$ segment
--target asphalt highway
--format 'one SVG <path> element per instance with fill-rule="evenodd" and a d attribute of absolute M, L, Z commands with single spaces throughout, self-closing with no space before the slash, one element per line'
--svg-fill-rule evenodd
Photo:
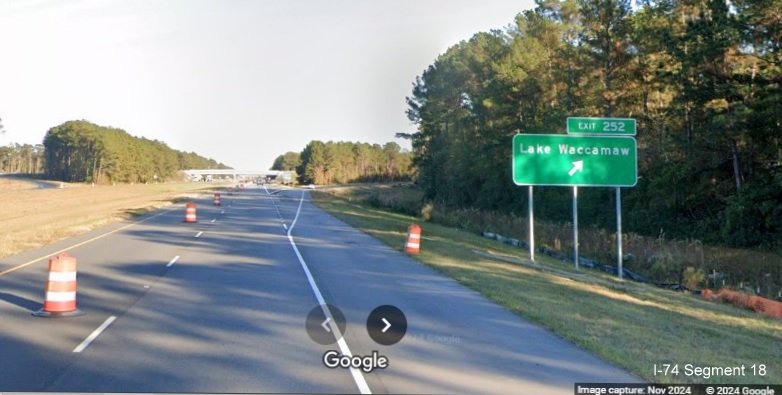
<path fill-rule="evenodd" d="M 221 206 L 213 206 L 211 195 L 196 199 L 198 223 L 184 223 L 184 206 L 179 205 L 0 261 L 0 392 L 25 391 L 84 392 L 314 393 L 495 393 L 572 394 L 575 382 L 639 382 L 638 378 L 603 361 L 494 304 L 483 297 L 338 220 L 309 203 L 308 190 L 254 187 L 223 198 Z M 78 308 L 86 315 L 68 318 L 39 318 L 31 315 L 41 307 L 49 257 L 64 251 L 78 259 Z M 374 308 L 392 304 L 405 314 L 407 333 L 394 345 L 380 345 L 367 333 L 367 320 Z M 323 356 L 330 351 L 337 355 L 386 357 L 388 366 L 367 372 L 358 368 L 326 367 Z M 321 334 L 342 335 L 338 342 L 319 344 L 305 329 L 308 313 L 329 313 Z M 341 328 L 336 324 L 337 310 L 346 318 Z M 318 307 L 324 302 L 336 307 L 335 311 Z M 391 332 L 403 325 L 391 319 Z"/>

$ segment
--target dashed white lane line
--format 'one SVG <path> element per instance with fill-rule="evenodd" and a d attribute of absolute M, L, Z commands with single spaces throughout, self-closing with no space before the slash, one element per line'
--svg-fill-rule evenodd
<path fill-rule="evenodd" d="M 213 223 L 217 220 L 215 219 L 213 219 L 209 222 Z"/>
<path fill-rule="evenodd" d="M 198 238 L 203 234 L 203 231 L 201 231 L 197 233 L 195 237 Z"/>
<path fill-rule="evenodd" d="M 181 256 L 177 255 L 167 264 L 167 267 L 170 267 L 180 259 L 180 257 Z"/>
<path fill-rule="evenodd" d="M 224 214 L 225 212 L 225 210 L 223 210 L 222 209 L 221 214 Z"/>
<path fill-rule="evenodd" d="M 80 344 L 73 350 L 73 353 L 81 353 L 85 349 L 112 323 L 116 320 L 117 316 L 110 316 L 103 324 L 94 331 Z"/>

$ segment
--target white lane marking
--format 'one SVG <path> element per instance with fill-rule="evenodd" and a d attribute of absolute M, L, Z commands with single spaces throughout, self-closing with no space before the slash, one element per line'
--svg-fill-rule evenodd
<path fill-rule="evenodd" d="M 213 219 L 209 222 L 213 223 L 217 220 L 215 219 Z"/>
<path fill-rule="evenodd" d="M 287 232 L 288 228 L 287 225 L 283 223 L 283 226 Z"/>
<path fill-rule="evenodd" d="M 224 214 L 225 212 L 225 210 L 221 211 L 221 214 Z"/>
<path fill-rule="evenodd" d="M 116 320 L 117 316 L 110 316 L 103 324 L 94 331 L 80 344 L 73 350 L 73 353 L 81 353 L 85 349 L 112 323 Z"/>
<path fill-rule="evenodd" d="M 203 231 L 201 231 L 197 233 L 195 237 L 198 238 L 203 234 Z"/>
<path fill-rule="evenodd" d="M 167 267 L 170 267 L 180 259 L 180 257 L 181 256 L 177 255 L 167 264 Z"/>
<path fill-rule="evenodd" d="M 327 319 L 334 321 L 330 310 L 326 307 L 326 303 L 307 265 L 299 251 L 292 237 L 292 233 L 300 213 L 302 207 L 305 191 L 303 191 L 296 214 L 290 228 L 288 229 L 287 236 L 292 247 L 305 273 L 312 290 Z M 357 386 L 362 394 L 370 394 L 372 393 L 363 375 L 359 369 L 351 367 L 350 372 Z M 342 354 L 349 357 L 353 356 L 337 325 L 331 325 L 335 335 L 339 339 L 337 343 Z"/>

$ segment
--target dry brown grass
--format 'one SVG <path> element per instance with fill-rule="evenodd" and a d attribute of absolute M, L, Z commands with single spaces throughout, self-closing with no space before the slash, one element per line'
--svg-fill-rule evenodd
<path fill-rule="evenodd" d="M 189 192 L 216 187 L 212 184 L 190 183 L 143 185 L 92 186 L 79 184 L 68 184 L 62 189 L 12 189 L 3 187 L 0 197 L 0 258 L 10 256 L 66 238 L 87 232 L 93 229 L 126 219 L 136 214 L 169 205 L 178 198 Z"/>
<path fill-rule="evenodd" d="M 6 177 L 0 177 L 0 191 L 4 191 L 32 189 L 36 188 L 35 184 L 27 181 Z"/>

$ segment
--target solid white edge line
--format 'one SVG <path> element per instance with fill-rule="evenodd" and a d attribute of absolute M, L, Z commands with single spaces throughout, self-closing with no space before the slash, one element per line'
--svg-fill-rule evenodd
<path fill-rule="evenodd" d="M 94 331 L 80 344 L 73 350 L 73 353 L 81 353 L 85 349 L 112 323 L 116 320 L 117 316 L 110 316 L 103 324 Z"/>
<path fill-rule="evenodd" d="M 292 233 L 300 213 L 302 207 L 305 191 L 303 191 L 296 214 L 290 228 L 288 229 L 287 236 L 292 247 L 304 271 L 313 292 L 326 317 L 332 322 L 334 322 L 333 316 L 327 307 L 324 299 L 307 265 L 299 251 L 292 237 Z M 359 369 L 351 367 L 350 372 L 358 388 L 362 394 L 372 394 L 372 393 L 363 375 Z M 335 335 L 339 339 L 337 343 L 342 354 L 351 358 L 353 355 L 344 339 L 342 334 L 337 326 L 330 324 Z"/>
<path fill-rule="evenodd" d="M 197 238 L 199 238 L 203 233 L 203 231 L 198 232 L 195 236 Z"/>
<path fill-rule="evenodd" d="M 170 267 L 180 259 L 180 257 L 181 256 L 177 255 L 167 264 L 167 267 Z"/>

